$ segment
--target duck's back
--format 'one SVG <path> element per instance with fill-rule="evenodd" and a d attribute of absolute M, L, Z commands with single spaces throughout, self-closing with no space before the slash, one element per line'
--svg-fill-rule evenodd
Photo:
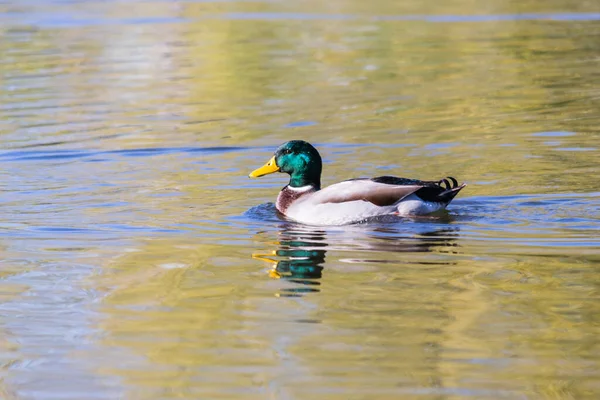
<path fill-rule="evenodd" d="M 418 190 L 422 186 L 393 186 L 381 183 L 368 179 L 354 179 L 337 183 L 313 192 L 306 191 L 299 195 L 294 200 L 290 201 L 292 193 L 284 188 L 278 198 L 278 205 L 281 199 L 286 199 L 286 206 L 285 211 L 281 211 L 283 207 L 278 209 L 288 217 L 300 222 L 317 225 L 335 225 L 346 224 L 361 221 L 371 217 L 395 213 L 398 201 Z"/>
<path fill-rule="evenodd" d="M 352 223 L 361 221 L 371 217 L 390 214 L 409 215 L 422 215 L 431 213 L 444 208 L 461 189 L 464 185 L 459 186 L 455 179 L 450 178 L 439 181 L 426 181 L 388 176 L 384 177 L 353 179 L 334 184 L 317 191 L 312 187 L 295 188 L 285 187 L 278 198 L 278 209 L 288 217 L 303 223 L 318 225 L 335 225 Z"/>

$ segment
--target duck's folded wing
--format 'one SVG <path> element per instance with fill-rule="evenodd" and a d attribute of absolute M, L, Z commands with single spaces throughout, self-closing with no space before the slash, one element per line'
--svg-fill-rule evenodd
<path fill-rule="evenodd" d="M 390 206 L 398 202 L 404 198 L 414 193 L 424 187 L 421 185 L 395 185 L 380 183 L 367 179 L 355 179 L 334 184 L 316 192 L 310 200 L 318 204 L 327 203 L 341 203 L 355 201 L 366 201 L 374 204 L 378 206 Z"/>

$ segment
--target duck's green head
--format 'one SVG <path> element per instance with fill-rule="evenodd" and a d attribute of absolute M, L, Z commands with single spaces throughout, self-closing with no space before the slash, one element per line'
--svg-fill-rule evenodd
<path fill-rule="evenodd" d="M 314 186 L 317 190 L 320 189 L 320 179 L 322 168 L 322 160 L 317 150 L 310 143 L 300 140 L 292 140 L 281 145 L 275 152 L 273 157 L 263 166 L 250 173 L 249 177 L 254 178 L 277 172 L 282 172 L 290 175 L 290 181 L 289 185 L 293 187 L 300 187 L 310 185 Z"/>

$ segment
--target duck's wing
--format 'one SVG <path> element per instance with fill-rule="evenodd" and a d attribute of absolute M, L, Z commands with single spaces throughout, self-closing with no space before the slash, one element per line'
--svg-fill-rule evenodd
<path fill-rule="evenodd" d="M 417 191 L 424 186 L 416 184 L 408 185 L 401 185 L 389 184 L 378 182 L 372 179 L 354 179 L 337 183 L 322 189 L 313 194 L 311 201 L 318 204 L 325 203 L 340 203 L 356 201 L 366 201 L 374 204 L 378 206 L 389 206 L 396 203 L 405 197 Z"/>
<path fill-rule="evenodd" d="M 463 186 L 459 186 L 457 181 L 453 178 L 448 178 L 437 181 L 425 181 L 389 176 L 347 180 L 327 187 L 314 193 L 311 200 L 317 204 L 326 203 L 340 203 L 354 201 L 366 201 L 379 206 L 392 206 L 411 194 L 415 194 L 424 200 L 437 202 L 444 201 L 448 194 L 452 194 L 450 201 Z"/>

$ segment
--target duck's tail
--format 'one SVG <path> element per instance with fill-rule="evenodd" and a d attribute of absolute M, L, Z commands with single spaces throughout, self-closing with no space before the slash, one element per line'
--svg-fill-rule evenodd
<path fill-rule="evenodd" d="M 465 183 L 458 185 L 457 181 L 453 179 L 452 179 L 454 184 L 453 187 L 450 187 L 446 190 L 440 193 L 439 193 L 437 197 L 439 202 L 446 204 L 446 205 L 450 203 L 454 198 L 467 184 Z"/>

